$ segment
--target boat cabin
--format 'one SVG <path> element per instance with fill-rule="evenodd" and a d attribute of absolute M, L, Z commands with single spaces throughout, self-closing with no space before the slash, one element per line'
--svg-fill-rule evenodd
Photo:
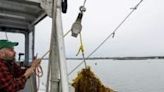
<path fill-rule="evenodd" d="M 24 65 L 28 65 L 30 60 L 33 58 L 34 54 L 34 43 L 35 29 L 35 25 L 39 22 L 44 18 L 47 16 L 45 12 L 41 7 L 39 0 L 0 0 L 0 32 L 3 33 L 15 34 L 19 34 L 24 35 L 24 51 L 21 52 L 24 52 L 19 54 L 20 56 L 24 54 L 25 54 L 23 62 L 24 60 Z M 35 89 L 36 84 L 34 80 L 36 79 L 34 78 L 29 79 L 32 80 L 33 83 L 28 82 L 26 87 L 23 92 L 36 92 Z M 17 39 L 19 39 L 18 37 Z M 30 85 L 32 86 L 29 86 Z M 29 90 L 30 89 L 32 90 Z"/>

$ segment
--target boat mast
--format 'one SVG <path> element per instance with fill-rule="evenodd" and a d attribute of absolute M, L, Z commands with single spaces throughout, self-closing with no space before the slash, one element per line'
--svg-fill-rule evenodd
<path fill-rule="evenodd" d="M 68 85 L 67 73 L 66 68 L 65 50 L 64 44 L 63 33 L 62 23 L 61 10 L 61 0 L 54 0 L 54 3 L 52 9 L 52 27 L 51 38 L 50 57 L 49 61 L 50 61 L 49 65 L 50 69 L 50 86 L 51 84 L 50 88 L 50 92 L 69 92 Z"/>

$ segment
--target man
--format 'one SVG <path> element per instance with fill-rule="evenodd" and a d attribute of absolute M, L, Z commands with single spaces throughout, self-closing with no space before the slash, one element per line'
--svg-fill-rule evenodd
<path fill-rule="evenodd" d="M 37 59 L 33 60 L 32 66 L 27 69 L 21 69 L 21 67 L 17 65 L 14 61 L 15 61 L 15 56 L 16 52 L 14 50 L 14 46 L 17 46 L 18 44 L 17 42 L 13 42 L 6 40 L 0 40 L 0 92 L 16 92 L 24 88 L 26 81 L 34 72 L 35 68 L 39 66 L 41 59 Z"/>

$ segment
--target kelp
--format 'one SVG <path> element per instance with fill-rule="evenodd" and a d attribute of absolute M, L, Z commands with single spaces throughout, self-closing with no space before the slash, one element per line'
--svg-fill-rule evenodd
<path fill-rule="evenodd" d="M 97 79 L 94 73 L 93 73 L 89 67 L 85 69 L 82 69 L 80 73 L 78 73 L 78 75 L 73 81 L 72 85 L 75 89 L 75 92 L 116 92 L 111 89 L 104 86 L 98 78 Z"/>

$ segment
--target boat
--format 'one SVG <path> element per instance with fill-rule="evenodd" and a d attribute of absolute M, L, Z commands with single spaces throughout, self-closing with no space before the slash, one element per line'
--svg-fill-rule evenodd
<path fill-rule="evenodd" d="M 35 49 L 35 43 L 34 45 L 35 39 L 35 26 L 46 17 L 48 16 L 52 18 L 52 29 L 50 49 L 46 52 L 46 56 L 48 52 L 49 54 L 49 59 L 48 76 L 46 88 L 46 92 L 69 92 L 69 85 L 66 70 L 66 62 L 64 46 L 63 35 L 63 31 L 61 17 L 61 13 L 66 13 L 67 5 L 67 4 L 66 0 L 63 1 L 59 0 L 1 0 L 0 3 L 0 30 L 1 32 L 10 33 L 23 34 L 25 38 L 24 41 L 24 50 L 25 59 L 23 62 L 23 66 L 28 66 L 31 62 L 33 57 L 35 57 L 34 53 Z M 34 74 L 28 81 L 23 92 L 37 92 L 37 88 L 36 77 Z M 20 52 L 19 56 L 23 55 Z M 135 7 L 134 10 L 136 9 Z M 118 58 L 121 59 L 123 58 Z"/>
<path fill-rule="evenodd" d="M 50 52 L 50 58 L 49 60 L 52 67 L 49 68 L 50 74 L 50 81 L 46 82 L 51 85 L 49 87 L 47 84 L 47 88 L 46 92 L 60 92 L 61 89 L 62 91 L 63 92 L 69 92 L 68 88 L 68 84 L 67 80 L 65 62 L 65 58 L 64 49 L 59 49 L 64 47 L 63 40 L 63 39 L 58 40 L 56 39 L 63 38 L 62 28 L 61 15 L 62 12 L 66 12 L 66 8 L 61 8 L 56 6 L 61 6 L 60 2 L 63 2 L 64 6 L 66 7 L 66 1 L 65 4 L 63 1 L 59 0 L 54 0 L 52 3 L 52 0 L 0 0 L 0 30 L 1 32 L 10 33 L 23 34 L 25 38 L 24 41 L 24 49 L 25 59 L 23 63 L 23 65 L 28 66 L 34 56 L 34 49 L 35 43 L 34 45 L 35 31 L 35 25 L 41 21 L 47 16 L 50 16 L 52 19 L 52 25 L 54 26 L 52 29 L 51 46 L 52 46 L 50 50 L 47 52 Z M 34 74 L 27 82 L 25 88 L 22 92 L 37 92 L 37 88 L 36 77 Z M 55 43 L 53 42 L 56 41 Z M 58 53 L 56 54 L 53 53 Z"/>

